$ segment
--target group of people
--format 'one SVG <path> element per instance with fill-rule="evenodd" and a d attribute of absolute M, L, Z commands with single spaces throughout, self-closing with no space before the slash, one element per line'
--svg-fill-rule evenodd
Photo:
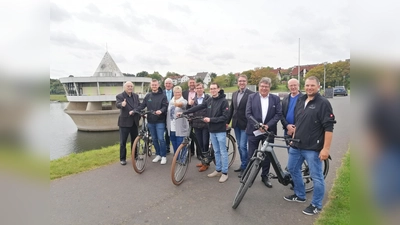
<path fill-rule="evenodd" d="M 137 135 L 139 119 L 134 113 L 135 110 L 141 110 L 147 107 L 147 110 L 153 110 L 156 114 L 148 116 L 148 125 L 156 151 L 156 155 L 152 162 L 157 162 L 161 160 L 161 164 L 167 164 L 166 154 L 171 142 L 175 152 L 185 136 L 191 132 L 189 122 L 185 119 L 180 119 L 181 114 L 194 114 L 204 119 L 192 121 L 192 126 L 202 152 L 207 152 L 210 138 L 215 152 L 215 170 L 207 177 L 220 177 L 218 181 L 222 183 L 228 180 L 228 154 L 226 150 L 226 128 L 230 123 L 234 130 L 237 141 L 241 163 L 239 168 L 234 170 L 240 178 L 254 152 L 265 138 L 256 131 L 254 122 L 248 118 L 252 117 L 263 127 L 258 130 L 264 133 L 264 129 L 270 132 L 277 133 L 278 122 L 281 121 L 285 135 L 290 135 L 296 139 L 300 139 L 300 143 L 292 143 L 289 149 L 288 169 L 292 177 L 294 194 L 284 197 L 285 200 L 295 202 L 306 202 L 305 189 L 301 172 L 301 167 L 304 160 L 308 163 L 314 184 L 314 191 L 311 203 L 302 213 L 309 215 L 313 215 L 320 212 L 325 191 L 325 186 L 322 168 L 322 161 L 328 158 L 329 154 L 335 120 L 331 105 L 328 100 L 319 94 L 320 83 L 317 77 L 308 77 L 305 81 L 305 94 L 301 94 L 299 81 L 293 78 L 288 81 L 289 94 L 281 101 L 279 96 L 270 93 L 271 79 L 267 77 L 262 77 L 258 84 L 258 93 L 247 89 L 247 75 L 240 75 L 237 80 L 238 89 L 232 96 L 230 105 L 222 88 L 216 83 L 210 83 L 210 95 L 204 93 L 204 87 L 202 83 L 195 83 L 194 78 L 188 81 L 189 90 L 183 91 L 180 86 L 173 87 L 171 79 L 167 78 L 164 84 L 166 88 L 163 92 L 157 80 L 151 80 L 151 92 L 147 94 L 141 104 L 137 95 L 133 93 L 133 86 L 132 82 L 126 82 L 124 86 L 125 91 L 117 96 L 117 107 L 121 109 L 121 113 L 118 123 L 120 127 L 120 160 L 122 165 L 126 165 L 126 141 L 129 134 L 131 135 L 131 146 Z M 270 167 L 270 160 L 267 156 L 262 165 L 261 181 L 267 188 L 272 188 L 272 184 L 268 178 Z M 210 166 L 199 163 L 198 167 L 200 172 L 207 170 Z"/>

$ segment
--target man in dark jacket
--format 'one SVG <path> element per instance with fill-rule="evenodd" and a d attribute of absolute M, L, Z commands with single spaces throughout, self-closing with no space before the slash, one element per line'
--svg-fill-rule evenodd
<path fill-rule="evenodd" d="M 295 114 L 295 106 L 298 99 L 303 95 L 300 91 L 299 89 L 299 85 L 300 85 L 298 80 L 293 78 L 288 81 L 288 87 L 290 91 L 288 95 L 283 98 L 282 103 L 282 115 L 281 122 L 283 126 L 284 131 L 284 135 L 292 135 L 294 131 L 295 126 L 294 128 L 295 120 L 294 122 Z"/>
<path fill-rule="evenodd" d="M 201 149 L 199 150 L 203 152 L 203 157 L 207 157 L 206 153 L 208 152 L 209 148 L 209 133 L 208 124 L 201 120 L 193 120 L 192 122 L 192 126 L 194 129 L 196 137 L 197 140 Z M 202 83 L 197 83 L 196 86 L 196 96 L 194 99 L 194 103 L 193 107 L 201 104 L 205 101 L 210 98 L 210 95 L 204 93 L 204 87 Z M 193 112 L 194 116 L 201 116 L 206 117 L 207 115 L 207 109 L 204 109 Z M 200 167 L 198 172 L 202 172 L 208 169 L 209 165 L 208 163 L 204 165 L 200 162 L 195 166 Z"/>
<path fill-rule="evenodd" d="M 161 164 L 166 164 L 167 160 L 166 155 L 166 146 L 164 137 L 166 116 L 168 105 L 167 97 L 159 86 L 158 80 L 153 79 L 151 82 L 151 92 L 146 95 L 142 103 L 136 110 L 140 111 L 147 107 L 147 111 L 154 111 L 154 114 L 148 114 L 147 118 L 148 124 L 148 128 L 151 134 L 153 144 L 156 150 L 156 156 L 152 162 L 157 162 L 161 160 Z"/>
<path fill-rule="evenodd" d="M 186 108 L 189 109 L 194 105 L 194 99 L 196 95 L 196 86 L 195 79 L 194 77 L 190 77 L 188 81 L 188 90 L 183 91 L 182 94 L 183 98 L 187 100 L 188 102 Z M 195 153 L 196 152 L 198 160 L 199 158 L 200 160 L 199 153 L 200 149 L 195 149 L 195 143 L 193 142 L 191 142 L 191 155 L 193 156 Z M 193 128 L 192 129 L 190 132 L 192 137 L 194 135 Z"/>
<path fill-rule="evenodd" d="M 204 118 L 203 121 L 209 124 L 210 137 L 211 139 L 215 154 L 216 170 L 210 174 L 208 174 L 208 177 L 214 177 L 221 176 L 219 180 L 220 184 L 228 180 L 228 153 L 226 149 L 226 123 L 228 119 L 229 115 L 229 105 L 227 101 L 223 90 L 220 90 L 219 85 L 213 82 L 210 86 L 210 92 L 212 97 L 205 101 L 201 104 L 191 108 L 188 110 L 183 112 L 183 114 L 187 114 L 195 112 L 202 109 L 207 109 L 207 117 Z"/>
<path fill-rule="evenodd" d="M 254 92 L 248 89 L 247 88 L 247 75 L 240 75 L 238 79 L 238 84 L 239 90 L 233 93 L 230 108 L 230 115 L 227 123 L 229 124 L 232 119 L 232 127 L 234 130 L 236 138 L 238 145 L 241 162 L 241 166 L 237 169 L 234 170 L 234 172 L 240 172 L 239 177 L 243 174 L 243 172 L 247 165 L 248 152 L 247 147 L 247 143 L 248 139 L 247 135 L 245 131 L 247 125 L 246 110 L 246 105 L 248 96 Z"/>
<path fill-rule="evenodd" d="M 263 77 L 260 81 L 258 86 L 260 91 L 249 95 L 246 107 L 246 118 L 248 118 L 248 121 L 246 129 L 246 134 L 248 134 L 248 163 L 254 152 L 257 148 L 258 150 L 259 143 L 265 139 L 265 135 L 257 135 L 257 136 L 253 133 L 255 130 L 253 121 L 249 119 L 251 116 L 260 123 L 269 131 L 272 131 L 275 135 L 277 132 L 277 124 L 281 118 L 282 114 L 280 99 L 277 95 L 271 94 L 270 95 L 271 79 L 267 77 Z M 272 185 L 268 178 L 269 171 L 270 167 L 270 159 L 266 157 L 262 165 L 262 171 L 261 175 L 262 181 L 268 188 L 272 188 Z M 259 131 L 262 131 L 261 127 Z"/>
<path fill-rule="evenodd" d="M 166 95 L 168 103 L 174 97 L 173 90 L 173 83 L 171 78 L 166 78 L 164 81 L 165 90 L 163 90 L 163 93 Z M 165 134 L 166 148 L 167 154 L 170 153 L 170 138 L 168 132 L 167 128 L 166 130 L 165 129 Z M 167 127 L 167 125 L 166 124 L 166 129 Z"/>
<path fill-rule="evenodd" d="M 322 208 L 322 203 L 325 191 L 325 182 L 322 167 L 322 161 L 328 159 L 333 133 L 334 123 L 336 123 L 332 108 L 330 102 L 319 94 L 319 88 L 320 86 L 318 78 L 311 76 L 305 80 L 305 88 L 306 94 L 298 99 L 295 109 L 295 125 L 294 138 L 300 140 L 300 142 L 294 142 L 289 150 L 288 169 L 294 182 L 294 194 L 283 198 L 288 201 L 302 202 L 306 202 L 306 196 L 303 178 L 302 177 L 301 169 L 304 159 L 308 163 L 310 171 L 310 175 L 314 185 L 313 197 L 310 205 L 302 211 L 307 215 L 314 215 L 320 212 Z"/>
<path fill-rule="evenodd" d="M 116 96 L 116 107 L 120 109 L 120 114 L 118 119 L 118 123 L 120 135 L 120 161 L 121 165 L 126 165 L 126 144 L 128 136 L 130 135 L 131 141 L 131 150 L 134 141 L 138 134 L 138 131 L 140 116 L 132 113 L 133 109 L 139 106 L 140 102 L 137 94 L 133 93 L 133 89 L 134 87 L 132 82 L 128 81 L 124 84 L 124 91 Z"/>

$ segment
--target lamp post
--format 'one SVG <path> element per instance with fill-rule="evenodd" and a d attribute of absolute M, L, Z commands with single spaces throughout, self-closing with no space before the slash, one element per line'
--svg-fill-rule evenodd
<path fill-rule="evenodd" d="M 324 62 L 324 85 L 323 83 L 324 87 L 323 85 L 324 92 L 324 96 L 326 96 L 326 94 L 325 90 L 326 84 L 325 85 L 326 81 L 326 66 L 327 62 Z"/>

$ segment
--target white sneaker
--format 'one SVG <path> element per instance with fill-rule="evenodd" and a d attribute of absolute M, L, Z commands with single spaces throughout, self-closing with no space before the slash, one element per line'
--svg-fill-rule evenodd
<path fill-rule="evenodd" d="M 228 175 L 222 174 L 222 175 L 219 180 L 220 183 L 223 183 L 228 180 Z"/>
<path fill-rule="evenodd" d="M 213 172 L 212 173 L 207 175 L 208 177 L 212 177 L 221 176 L 222 173 L 220 172 L 215 171 Z"/>
<path fill-rule="evenodd" d="M 161 164 L 163 165 L 167 163 L 167 158 L 166 157 L 162 157 L 161 160 Z"/>
<path fill-rule="evenodd" d="M 162 156 L 158 155 L 151 161 L 154 163 L 155 163 L 161 160 L 161 157 Z"/>

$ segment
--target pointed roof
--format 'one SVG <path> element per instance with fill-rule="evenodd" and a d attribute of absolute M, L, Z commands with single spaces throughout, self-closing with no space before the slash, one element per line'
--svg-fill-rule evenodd
<path fill-rule="evenodd" d="M 111 56 L 107 51 L 103 57 L 103 58 L 100 63 L 93 75 L 93 76 L 98 77 L 108 77 L 123 76 L 122 72 L 120 70 Z"/>

